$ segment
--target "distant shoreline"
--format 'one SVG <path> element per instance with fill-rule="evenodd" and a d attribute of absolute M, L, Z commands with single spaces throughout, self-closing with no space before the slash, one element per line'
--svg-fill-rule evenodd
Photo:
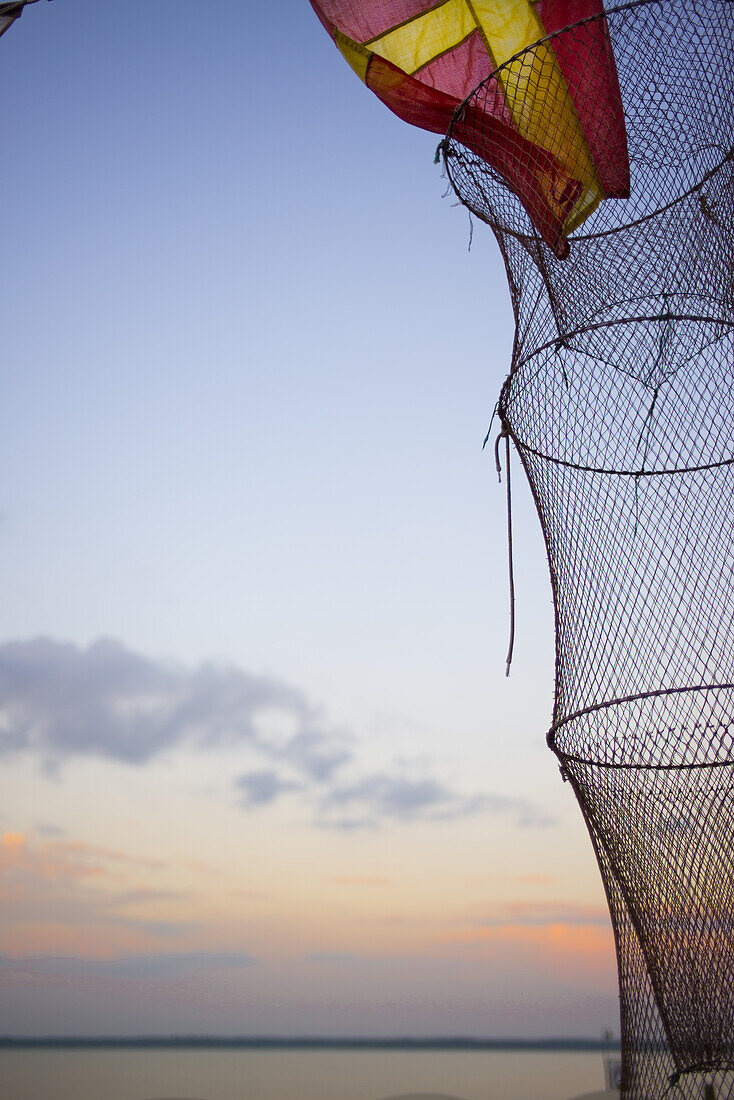
<path fill-rule="evenodd" d="M 600 1039 L 574 1038 L 523 1039 L 515 1038 L 489 1039 L 440 1037 L 432 1038 L 242 1037 L 211 1036 L 50 1037 L 0 1036 L 0 1049 L 52 1048 L 57 1049 L 178 1049 L 337 1050 L 377 1050 L 476 1051 L 597 1052 L 619 1048 L 619 1041 L 608 1043 Z"/>

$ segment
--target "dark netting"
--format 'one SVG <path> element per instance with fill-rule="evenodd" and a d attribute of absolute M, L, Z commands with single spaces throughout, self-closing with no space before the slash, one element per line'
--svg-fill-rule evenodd
<path fill-rule="evenodd" d="M 36 0 L 6 0 L 6 2 L 0 2 L 0 36 L 7 30 L 22 13 L 27 4 L 36 2 Z"/>
<path fill-rule="evenodd" d="M 620 980 L 624 1092 L 658 1100 L 667 1088 L 692 1098 L 734 1097 L 734 442 L 734 4 L 729 0 L 642 0 L 549 36 L 552 52 L 535 44 L 497 71 L 462 106 L 443 145 L 445 167 L 459 198 L 494 230 L 504 255 L 517 328 L 511 371 L 501 393 L 499 413 L 526 469 L 545 536 L 556 611 L 556 698 L 549 740 L 581 804 L 603 874 L 616 938 Z M 544 243 L 509 184 L 470 150 L 486 148 L 482 107 L 537 78 L 555 52 L 573 50 L 589 68 L 602 42 L 612 46 L 621 92 L 630 161 L 630 198 L 605 200 L 569 238 L 570 253 Z M 532 104 L 549 112 L 541 126 L 554 126 L 553 105 Z"/>

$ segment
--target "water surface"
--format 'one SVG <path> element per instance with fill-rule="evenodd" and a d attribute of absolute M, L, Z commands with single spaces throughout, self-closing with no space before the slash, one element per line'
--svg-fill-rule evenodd
<path fill-rule="evenodd" d="M 192 1100 L 379 1100 L 400 1094 L 426 1092 L 443 1093 L 466 1100 L 566 1100 L 584 1092 L 604 1088 L 601 1053 L 514 1051 L 356 1050 L 162 1049 L 0 1049 L 0 1096 L 5 1100 L 155 1100 L 159 1098 L 186 1098 Z"/>

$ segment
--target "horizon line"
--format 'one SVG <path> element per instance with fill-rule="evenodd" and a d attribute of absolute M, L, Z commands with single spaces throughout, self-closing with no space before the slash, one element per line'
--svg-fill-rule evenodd
<path fill-rule="evenodd" d="M 384 1037 L 374 1036 L 264 1036 L 175 1034 L 171 1035 L 50 1036 L 0 1035 L 0 1048 L 36 1048 L 42 1046 L 64 1048 L 186 1047 L 284 1049 L 322 1048 L 395 1049 L 534 1050 L 596 1052 L 619 1048 L 621 1040 L 589 1037 L 482 1038 L 467 1036 Z"/>

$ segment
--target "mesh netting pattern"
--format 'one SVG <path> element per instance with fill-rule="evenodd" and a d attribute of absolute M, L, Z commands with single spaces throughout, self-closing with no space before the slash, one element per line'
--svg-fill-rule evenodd
<path fill-rule="evenodd" d="M 641 0 L 567 28 L 522 52 L 485 81 L 462 106 L 443 145 L 445 169 L 460 200 L 495 231 L 505 262 L 517 329 L 512 364 L 500 398 L 499 413 L 529 477 L 546 544 L 556 611 L 556 696 L 549 741 L 581 805 L 605 883 L 617 946 L 623 1049 L 623 1091 L 636 1098 L 670 1095 L 734 1097 L 734 4 L 729 0 Z M 600 42 L 611 43 L 619 78 L 630 165 L 630 198 L 606 199 L 570 237 L 566 258 L 542 239 L 509 184 L 471 150 L 487 145 L 482 107 L 535 79 L 558 49 L 579 51 L 584 66 L 593 67 Z M 553 103 L 532 108 L 550 112 L 541 125 L 553 127 Z"/>

